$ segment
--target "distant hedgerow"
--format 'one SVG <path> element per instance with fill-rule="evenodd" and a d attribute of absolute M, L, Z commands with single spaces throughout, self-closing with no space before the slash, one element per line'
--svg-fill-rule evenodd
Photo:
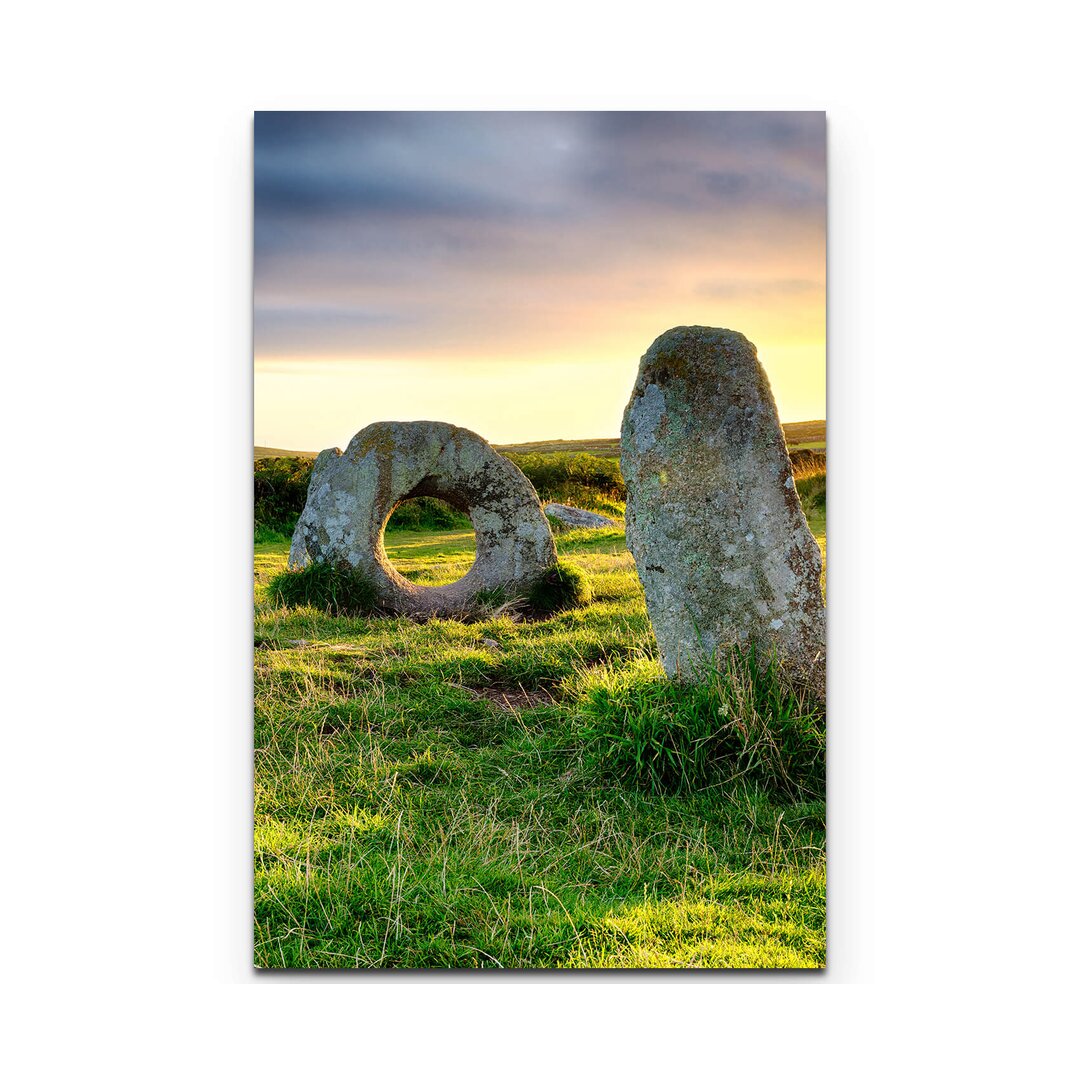
<path fill-rule="evenodd" d="M 430 497 L 418 497 L 400 503 L 394 510 L 386 524 L 386 530 L 421 531 L 442 531 L 471 528 L 472 522 L 468 514 L 459 511 L 441 499 Z"/>
<path fill-rule="evenodd" d="M 542 501 L 557 501 L 620 518 L 624 511 L 626 493 L 617 458 L 601 458 L 589 453 L 560 453 L 505 454 L 530 480 Z M 274 457 L 257 459 L 254 464 L 254 520 L 256 528 L 268 529 L 287 537 L 291 536 L 305 504 L 314 460 L 309 458 Z M 471 524 L 468 516 L 435 499 L 425 497 L 407 501 L 396 509 L 387 524 L 388 529 L 431 530 L 466 528 Z"/>
<path fill-rule="evenodd" d="M 268 595 L 275 602 L 284 607 L 311 606 L 333 615 L 363 616 L 375 612 L 375 588 L 365 575 L 356 570 L 314 562 L 299 570 L 284 571 L 272 578 L 268 585 Z"/>
<path fill-rule="evenodd" d="M 789 452 L 796 488 L 802 504 L 804 512 L 808 515 L 815 511 L 824 511 L 826 507 L 826 455 L 816 450 L 797 449 Z"/>
<path fill-rule="evenodd" d="M 274 543 L 278 544 L 283 543 L 288 544 L 291 538 L 288 534 L 272 527 L 260 524 L 256 524 L 254 531 L 254 544 L 261 544 Z"/>
<path fill-rule="evenodd" d="M 809 513 L 815 510 L 825 511 L 826 507 L 826 473 L 822 472 L 796 478 L 796 487 L 805 513 Z"/>
<path fill-rule="evenodd" d="M 626 491 L 618 459 L 601 457 L 583 452 L 573 453 L 561 452 L 531 453 L 508 453 L 504 455 L 520 469 L 533 486 L 542 501 L 556 501 L 608 515 L 622 516 L 625 507 Z"/>
<path fill-rule="evenodd" d="M 257 529 L 262 528 L 291 537 L 297 520 L 305 505 L 308 487 L 313 466 L 313 460 L 294 457 L 273 457 L 259 459 L 254 462 L 254 522 Z"/>

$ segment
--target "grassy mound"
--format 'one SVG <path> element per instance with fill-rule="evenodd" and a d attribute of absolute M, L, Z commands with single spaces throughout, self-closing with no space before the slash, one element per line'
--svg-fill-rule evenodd
<path fill-rule="evenodd" d="M 713 671 L 702 685 L 670 683 L 655 663 L 625 666 L 619 671 L 604 669 L 586 678 L 583 733 L 594 766 L 612 779 L 627 781 L 654 794 L 690 791 L 745 777 L 781 794 L 823 797 L 825 774 L 825 716 L 808 702 L 804 695 L 788 687 L 774 663 L 762 664 L 753 648 L 745 652 L 733 652 L 721 669 Z"/>
<path fill-rule="evenodd" d="M 588 605 L 592 599 L 592 588 L 585 573 L 572 564 L 560 560 L 535 583 L 528 595 L 528 603 L 531 610 L 537 615 L 548 615 L 569 609 Z"/>
<path fill-rule="evenodd" d="M 360 572 L 323 563 L 312 563 L 300 570 L 282 572 L 271 579 L 267 587 L 268 597 L 281 607 L 312 607 L 334 615 L 364 616 L 375 611 L 375 590 L 370 581 Z"/>

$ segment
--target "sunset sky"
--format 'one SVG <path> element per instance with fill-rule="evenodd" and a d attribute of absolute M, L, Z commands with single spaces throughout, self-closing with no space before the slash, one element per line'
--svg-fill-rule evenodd
<path fill-rule="evenodd" d="M 785 422 L 825 417 L 825 125 L 823 113 L 259 113 L 255 117 L 255 442 L 260 445 L 309 450 L 345 445 L 356 431 L 374 420 L 443 419 L 472 429 L 493 442 L 616 436 L 641 354 L 672 325 L 701 324 L 740 330 L 756 344 Z"/>

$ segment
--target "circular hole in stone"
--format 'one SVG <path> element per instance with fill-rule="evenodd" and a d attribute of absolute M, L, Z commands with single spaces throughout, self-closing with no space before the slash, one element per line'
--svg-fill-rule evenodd
<path fill-rule="evenodd" d="M 418 497 L 400 502 L 384 526 L 383 544 L 388 558 L 398 573 L 416 585 L 437 586 L 449 584 L 464 577 L 475 561 L 476 547 L 474 530 L 468 515 L 440 499 L 432 497 Z"/>

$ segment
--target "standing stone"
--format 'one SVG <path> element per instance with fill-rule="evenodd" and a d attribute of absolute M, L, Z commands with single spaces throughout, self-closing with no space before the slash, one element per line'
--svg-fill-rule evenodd
<path fill-rule="evenodd" d="M 345 451 L 325 449 L 315 459 L 305 506 L 294 532 L 288 568 L 300 569 L 315 561 L 361 571 L 373 585 L 379 608 L 392 613 L 421 616 L 458 616 L 475 613 L 496 594 L 511 599 L 523 595 L 558 562 L 553 537 L 535 490 L 519 469 L 475 433 L 444 422 L 375 422 L 356 434 Z M 443 586 L 417 586 L 398 573 L 386 555 L 383 538 L 386 523 L 400 502 L 422 496 L 438 498 L 470 516 L 476 537 L 476 558 L 470 570 L 459 580 Z"/>
<path fill-rule="evenodd" d="M 820 579 L 822 557 L 802 511 L 774 399 L 754 345 L 733 330 L 697 326 L 672 328 L 657 339 L 643 357 L 622 425 L 621 464 L 627 491 L 627 543 L 634 558 L 665 670 L 671 678 L 694 682 L 733 645 L 756 645 L 760 656 L 775 652 L 789 678 L 808 687 L 823 703 L 825 690 L 825 621 Z"/>

